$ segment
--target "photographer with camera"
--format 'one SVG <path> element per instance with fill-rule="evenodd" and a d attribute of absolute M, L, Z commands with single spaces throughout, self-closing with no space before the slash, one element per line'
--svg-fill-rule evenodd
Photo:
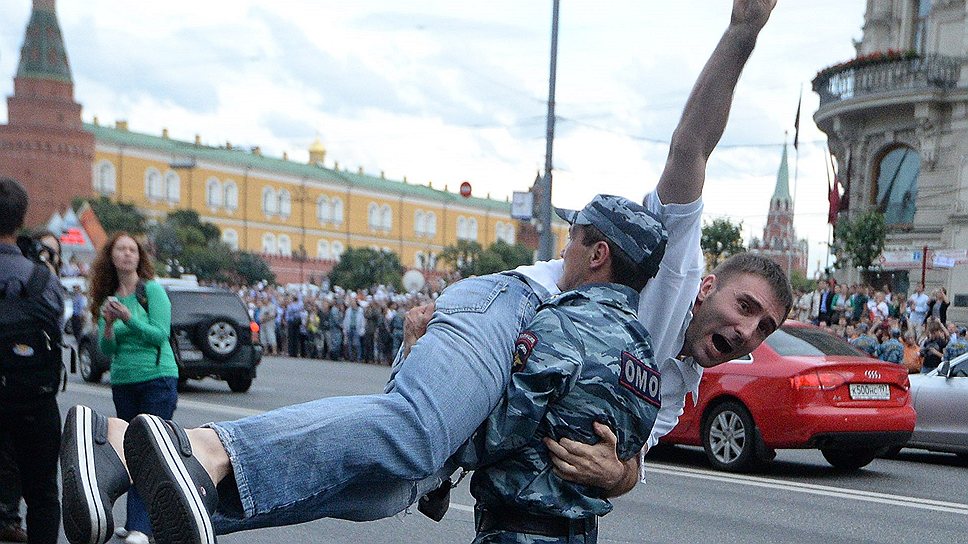
<path fill-rule="evenodd" d="M 23 495 L 27 505 L 26 524 L 30 543 L 57 543 L 60 520 L 57 480 L 57 462 L 60 443 L 60 415 L 56 400 L 63 373 L 61 342 L 64 303 L 62 289 L 56 275 L 42 262 L 29 260 L 17 245 L 16 232 L 22 227 L 28 204 L 28 196 L 22 185 L 12 179 L 0 178 L 0 444 L 7 449 L 20 475 Z"/>

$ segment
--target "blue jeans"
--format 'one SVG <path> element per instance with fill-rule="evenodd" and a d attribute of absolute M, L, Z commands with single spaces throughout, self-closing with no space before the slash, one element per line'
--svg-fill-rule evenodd
<path fill-rule="evenodd" d="M 112 384 L 112 395 L 118 418 L 129 422 L 138 414 L 150 414 L 171 420 L 177 404 L 177 377 L 168 377 L 130 384 Z M 133 485 L 127 493 L 127 517 L 125 528 L 129 531 L 139 531 L 148 535 L 153 535 L 146 507 Z"/>
<path fill-rule="evenodd" d="M 217 432 L 232 462 L 234 481 L 233 498 L 221 503 L 213 521 L 219 534 L 262 527 L 295 524 L 326 517 L 363 521 L 383 518 L 402 511 L 452 472 L 454 465 L 445 461 L 463 444 L 497 404 L 509 379 L 513 345 L 520 331 L 535 314 L 540 299 L 528 285 L 517 277 L 498 274 L 466 279 L 451 286 L 436 300 L 436 308 L 426 334 L 413 348 L 404 363 L 395 365 L 386 394 L 326 398 L 231 422 L 209 425 Z"/>

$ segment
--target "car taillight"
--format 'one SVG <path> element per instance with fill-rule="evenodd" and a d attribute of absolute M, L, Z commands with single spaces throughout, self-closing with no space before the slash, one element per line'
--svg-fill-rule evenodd
<path fill-rule="evenodd" d="M 824 371 L 817 371 L 795 376 L 791 378 L 791 384 L 794 389 L 812 389 L 829 390 L 834 389 L 844 384 L 846 380 L 840 373 Z"/>
<path fill-rule="evenodd" d="M 254 321 L 251 321 L 250 324 L 251 337 L 254 344 L 259 344 L 259 332 L 260 328 L 258 323 Z"/>

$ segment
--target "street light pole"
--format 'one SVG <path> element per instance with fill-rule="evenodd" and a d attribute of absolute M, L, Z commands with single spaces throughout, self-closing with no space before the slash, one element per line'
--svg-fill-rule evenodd
<path fill-rule="evenodd" d="M 539 209 L 541 230 L 540 234 L 538 258 L 542 260 L 549 260 L 553 258 L 554 245 L 551 227 L 552 209 L 551 201 L 552 181 L 552 155 L 555 121 L 555 93 L 558 23 L 559 7 L 559 0 L 553 0 L 553 12 L 551 46 L 550 63 L 549 88 L 547 119 L 545 172 L 542 182 L 541 200 Z"/>

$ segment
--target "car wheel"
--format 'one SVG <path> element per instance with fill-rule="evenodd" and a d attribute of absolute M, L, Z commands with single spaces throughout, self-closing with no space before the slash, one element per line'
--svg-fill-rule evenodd
<path fill-rule="evenodd" d="M 250 388 L 253 380 L 251 376 L 234 376 L 226 378 L 226 380 L 232 392 L 241 393 L 247 392 Z"/>
<path fill-rule="evenodd" d="M 717 469 L 733 472 L 748 471 L 754 466 L 755 425 L 752 417 L 744 406 L 737 402 L 730 401 L 717 405 L 706 415 L 702 429 L 702 440 L 704 449 L 711 464 Z"/>
<path fill-rule="evenodd" d="M 879 452 L 879 456 L 883 458 L 890 459 L 896 458 L 903 448 L 903 446 L 892 446 L 894 447 L 889 447 L 883 451 Z"/>
<path fill-rule="evenodd" d="M 851 471 L 859 469 L 867 465 L 874 460 L 874 459 L 881 450 L 879 449 L 862 448 L 852 449 L 842 449 L 822 448 L 821 452 L 826 460 L 835 468 L 847 471 Z"/>
<path fill-rule="evenodd" d="M 90 344 L 85 342 L 80 345 L 78 351 L 78 361 L 79 373 L 84 381 L 92 383 L 100 383 L 103 372 L 95 370 L 95 358 Z"/>
<path fill-rule="evenodd" d="M 238 351 L 241 344 L 237 329 L 230 321 L 224 318 L 217 318 L 206 323 L 199 328 L 198 343 L 204 354 L 213 359 L 220 360 L 226 359 Z"/>

